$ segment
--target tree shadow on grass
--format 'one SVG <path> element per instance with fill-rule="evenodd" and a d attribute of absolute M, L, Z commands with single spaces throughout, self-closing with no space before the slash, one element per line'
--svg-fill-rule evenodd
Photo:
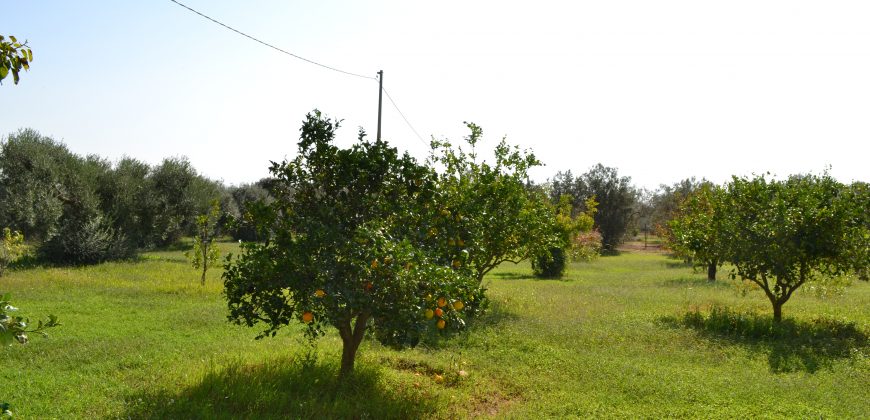
<path fill-rule="evenodd" d="M 501 280 L 537 280 L 539 279 L 532 274 L 527 272 L 515 271 L 504 271 L 490 274 L 488 275 Z"/>
<path fill-rule="evenodd" d="M 182 418 L 187 419 L 223 419 L 344 418 L 418 418 L 430 415 L 437 411 L 433 401 L 422 392 L 410 387 L 405 389 L 388 388 L 378 368 L 358 363 L 354 374 L 346 380 L 337 379 L 337 366 L 315 362 L 308 363 L 295 360 L 278 360 L 256 365 L 237 363 L 224 368 L 213 369 L 196 384 L 186 389 L 174 390 L 147 391 L 127 397 L 127 411 L 121 418 L 150 419 Z"/>
<path fill-rule="evenodd" d="M 514 321 L 520 318 L 517 314 L 508 311 L 508 306 L 502 302 L 491 300 L 490 299 L 483 313 L 471 319 L 470 326 L 474 327 L 478 326 L 482 327 L 489 326 L 494 326 L 506 322 Z"/>
<path fill-rule="evenodd" d="M 725 343 L 745 346 L 753 351 L 767 354 L 771 371 L 778 373 L 800 371 L 814 373 L 823 368 L 830 369 L 836 360 L 850 359 L 855 353 L 868 352 L 868 334 L 857 327 L 855 323 L 835 320 L 827 318 L 818 318 L 811 321 L 799 321 L 787 319 L 778 323 L 774 322 L 771 315 L 735 312 L 727 308 L 714 306 L 709 314 L 705 314 L 696 309 L 688 312 L 681 317 L 666 317 L 661 320 L 670 326 L 695 329 L 701 336 Z"/>
<path fill-rule="evenodd" d="M 680 277 L 663 281 L 662 284 L 667 287 L 690 287 L 701 288 L 705 287 L 712 288 L 720 288 L 729 289 L 733 287 L 729 282 L 721 280 L 710 281 L 704 278 L 692 277 Z"/>

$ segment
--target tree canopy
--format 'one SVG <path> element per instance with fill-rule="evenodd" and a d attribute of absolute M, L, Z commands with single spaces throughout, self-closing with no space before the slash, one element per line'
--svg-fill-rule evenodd
<path fill-rule="evenodd" d="M 339 123 L 315 111 L 307 116 L 303 124 L 296 159 L 272 164 L 272 203 L 261 202 L 250 214 L 263 238 L 262 242 L 244 244 L 241 256 L 226 261 L 224 279 L 231 320 L 250 326 L 262 322 L 266 326 L 260 337 L 275 334 L 280 328 L 293 322 L 306 323 L 309 337 L 317 337 L 328 326 L 336 327 L 343 342 L 341 376 L 352 372 L 357 349 L 368 329 L 382 343 L 398 347 L 416 345 L 429 330 L 455 331 L 463 328 L 467 302 L 482 298 L 477 284 L 466 269 L 437 263 L 444 259 L 422 245 L 429 239 L 444 239 L 445 232 L 433 231 L 424 218 L 435 205 L 435 176 L 429 168 L 419 164 L 407 154 L 401 155 L 384 141 L 369 142 L 361 130 L 358 143 L 346 150 L 332 144 Z"/>

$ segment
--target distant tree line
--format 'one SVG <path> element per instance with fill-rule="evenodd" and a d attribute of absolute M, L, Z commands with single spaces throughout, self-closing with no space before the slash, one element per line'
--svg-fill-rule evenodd
<path fill-rule="evenodd" d="M 221 208 L 220 224 L 224 232 L 238 239 L 251 240 L 257 235 L 243 223 L 249 202 L 268 198 L 265 183 L 229 187 L 198 174 L 185 157 L 170 157 L 153 166 L 133 158 L 126 157 L 114 163 L 96 155 L 80 156 L 71 152 L 64 144 L 30 129 L 22 129 L 0 142 L 0 226 L 22 234 L 28 243 L 36 246 L 38 256 L 46 262 L 81 264 L 134 257 L 138 250 L 167 246 L 194 232 L 196 217 L 209 211 L 211 203 L 217 200 Z"/>

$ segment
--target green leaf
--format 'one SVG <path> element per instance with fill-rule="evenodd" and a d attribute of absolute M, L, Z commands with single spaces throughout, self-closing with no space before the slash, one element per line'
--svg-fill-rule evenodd
<path fill-rule="evenodd" d="M 10 35 L 9 38 L 13 43 L 17 43 L 18 42 L 15 36 Z"/>
<path fill-rule="evenodd" d="M 31 62 L 33 61 L 33 56 L 32 51 L 31 49 L 27 49 L 28 61 Z"/>
<path fill-rule="evenodd" d="M 1 64 L 3 65 L 0 65 L 0 80 L 3 80 L 8 74 L 9 69 L 7 68 L 5 64 Z"/>

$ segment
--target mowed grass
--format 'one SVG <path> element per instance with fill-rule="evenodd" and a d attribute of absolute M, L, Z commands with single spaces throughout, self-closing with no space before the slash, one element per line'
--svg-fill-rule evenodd
<path fill-rule="evenodd" d="M 211 272 L 205 287 L 179 251 L 146 253 L 139 261 L 70 268 L 38 268 L 12 272 L 0 279 L 0 290 L 12 292 L 15 303 L 31 318 L 57 313 L 63 324 L 46 339 L 33 337 L 30 344 L 0 349 L 0 401 L 8 401 L 19 418 L 395 418 L 492 416 L 522 418 L 561 417 L 735 417 L 870 418 L 870 364 L 870 285 L 858 281 L 841 296 L 822 300 L 800 291 L 784 307 L 787 329 L 767 330 L 770 306 L 760 290 L 741 295 L 726 279 L 709 285 L 702 275 L 660 254 L 636 252 L 573 265 L 563 281 L 535 280 L 527 264 L 501 266 L 485 279 L 492 302 L 488 315 L 476 321 L 468 334 L 404 351 L 389 350 L 369 341 L 359 351 L 356 376 L 345 384 L 336 380 L 341 343 L 333 332 L 311 346 L 294 325 L 273 338 L 253 340 L 259 330 L 228 324 L 219 268 Z"/>

